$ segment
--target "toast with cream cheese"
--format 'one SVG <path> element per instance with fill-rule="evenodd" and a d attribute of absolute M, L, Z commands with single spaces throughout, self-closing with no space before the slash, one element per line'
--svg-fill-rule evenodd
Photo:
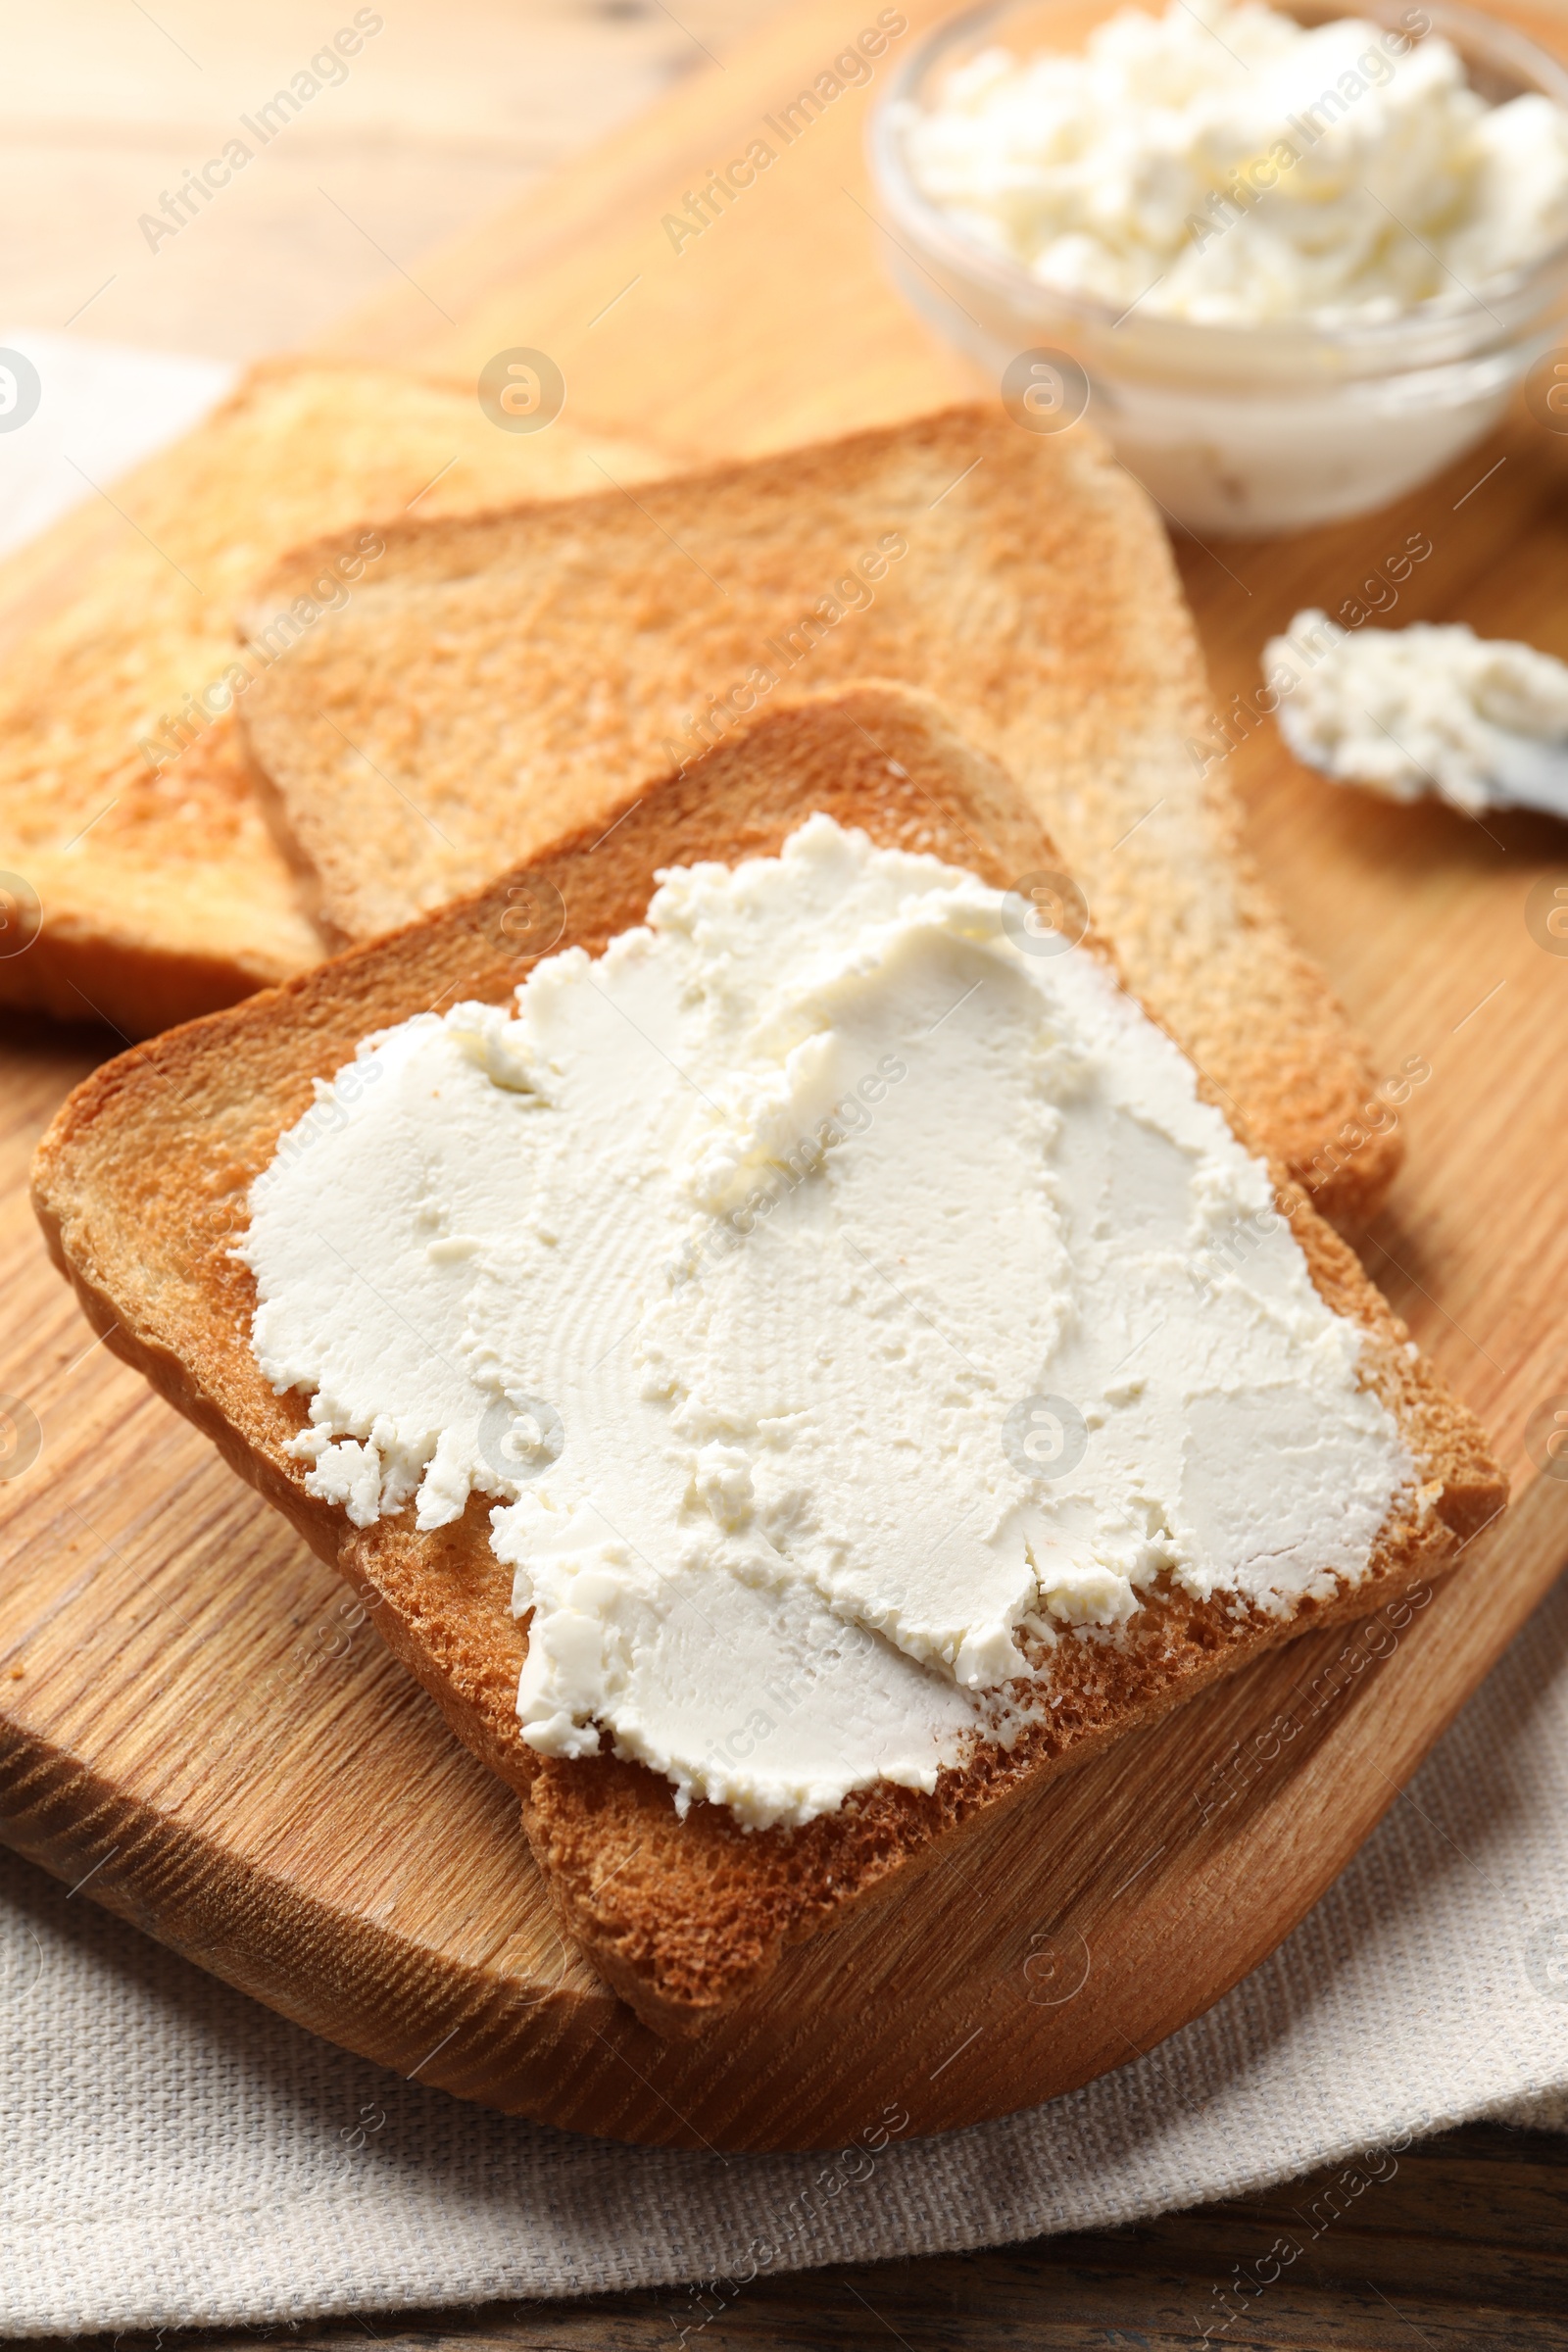
<path fill-rule="evenodd" d="M 421 1530 L 408 1501 L 384 1510 L 327 1498 L 300 1445 L 310 1426 L 305 1395 L 273 1390 L 252 1346 L 258 1284 L 243 1257 L 257 1178 L 344 1116 L 330 1086 L 371 1035 L 457 1004 L 501 1005 L 553 950 L 577 947 L 593 957 L 644 921 L 660 872 L 774 857 L 808 818 L 829 817 L 884 849 L 920 853 L 1004 892 L 1027 924 L 1031 903 L 1018 884 L 1062 865 L 1032 806 L 992 759 L 971 749 L 935 705 L 896 688 L 870 685 L 776 711 L 640 796 L 609 830 L 596 823 L 472 896 L 286 984 L 131 1051 L 93 1074 L 65 1104 L 36 1154 L 33 1197 L 51 1250 L 108 1344 L 211 1435 L 233 1466 L 285 1513 L 322 1557 L 380 1597 L 375 1622 L 467 1744 L 519 1792 L 527 1834 L 565 1924 L 612 1986 L 662 2034 L 684 2034 L 762 1990 L 781 1949 L 929 1863 L 970 1823 L 1294 1635 L 1371 1611 L 1444 1566 L 1501 1506 L 1507 1491 L 1480 1428 L 1422 1360 L 1356 1260 L 1276 1163 L 1266 1177 L 1228 1105 L 1191 1072 L 1188 1095 L 1247 1149 L 1288 1242 L 1355 1365 L 1354 1382 L 1408 1462 L 1354 1573 L 1319 1574 L 1292 1606 L 1147 1575 L 1130 1615 L 1090 1622 L 1070 1608 L 1048 1628 L 1050 1700 L 914 1786 L 876 1777 L 807 1820 L 749 1828 L 730 1804 L 701 1797 L 680 1806 L 669 1775 L 614 1751 L 547 1754 L 522 1738 L 518 1707 L 530 1620 L 514 1614 L 514 1571 L 493 1548 L 491 1513 L 504 1487 L 470 1492 L 444 1524 Z M 1074 922 L 1071 936 L 1123 1002 L 1110 950 Z M 736 1658 L 718 1641 L 699 1679 L 734 1689 Z M 351 1269 L 384 1304 L 388 1273 L 380 1256 Z M 916 1268 L 891 1276 L 920 1298 Z M 387 1310 L 409 1322 L 413 1298 L 398 1297 Z"/>
<path fill-rule="evenodd" d="M 354 598 L 271 667 L 244 701 L 242 723 L 254 761 L 315 888 L 314 910 L 338 942 L 360 941 L 476 887 L 570 827 L 604 823 L 638 785 L 693 760 L 779 699 L 879 677 L 932 692 L 1014 777 L 1063 855 L 1140 995 L 1175 1029 L 1211 1081 L 1337 1222 L 1366 1221 L 1394 1174 L 1400 1143 L 1362 1047 L 1318 972 L 1298 952 L 1243 850 L 1227 771 L 1201 749 L 1211 710 L 1200 654 L 1158 513 L 1092 432 L 1036 435 L 976 407 L 637 489 L 446 522 L 419 514 L 397 526 Z M 339 550 L 328 540 L 282 561 L 248 609 L 253 637 Z"/>

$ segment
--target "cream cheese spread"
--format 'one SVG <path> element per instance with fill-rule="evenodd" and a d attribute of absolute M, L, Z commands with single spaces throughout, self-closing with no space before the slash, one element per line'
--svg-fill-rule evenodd
<path fill-rule="evenodd" d="M 1395 799 L 1412 801 L 1433 790 L 1472 814 L 1515 798 L 1506 785 L 1507 746 L 1499 746 L 1496 728 L 1568 753 L 1568 664 L 1518 641 L 1480 639 L 1468 625 L 1413 623 L 1399 630 L 1346 630 L 1313 608 L 1297 614 L 1285 636 L 1269 640 L 1263 655 L 1264 673 L 1280 688 L 1279 727 L 1298 759 L 1338 780 L 1363 783 Z"/>
<path fill-rule="evenodd" d="M 927 107 L 905 114 L 902 149 L 915 185 L 973 237 L 1056 290 L 1149 313 L 1239 325 L 1314 314 L 1372 321 L 1432 298 L 1467 302 L 1472 289 L 1534 263 L 1568 237 L 1568 113 L 1535 92 L 1491 107 L 1468 83 L 1458 51 L 1429 28 L 1418 8 L 1405 12 L 1403 32 L 1346 18 L 1308 28 L 1257 0 L 1173 0 L 1162 17 L 1125 8 L 1093 30 L 1082 54 L 1018 56 L 990 46 L 953 70 Z"/>
<path fill-rule="evenodd" d="M 1027 901 L 812 816 L 773 858 L 665 871 L 641 926 L 594 959 L 575 948 L 538 963 L 509 1008 L 466 1004 L 368 1038 L 255 1183 L 242 1255 L 256 1275 L 255 1354 L 274 1388 L 308 1395 L 307 1486 L 362 1526 L 411 1506 L 417 1529 L 441 1528 L 480 1494 L 530 1641 L 517 1697 L 524 1740 L 555 1757 L 614 1749 L 757 1826 L 807 1821 L 876 1779 L 930 1789 L 939 1770 L 1047 1710 L 1065 1643 L 1120 1641 L 1158 1580 L 1278 1616 L 1364 1575 L 1379 1526 L 1415 1474 L 1390 1411 L 1358 1382 L 1359 1333 L 1321 1300 L 1261 1165 L 1198 1093 L 1193 1068 L 1092 951 L 1038 927 Z"/>

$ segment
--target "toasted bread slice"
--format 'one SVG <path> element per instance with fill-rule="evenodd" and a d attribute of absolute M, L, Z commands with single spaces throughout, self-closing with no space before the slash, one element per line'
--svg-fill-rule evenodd
<path fill-rule="evenodd" d="M 434 383 L 372 368 L 272 362 L 259 368 L 200 427 L 115 486 L 122 535 L 64 610 L 12 648 L 0 707 L 0 875 L 10 876 L 9 945 L 35 932 L 20 953 L 0 954 L 0 1000 L 81 1020 L 99 1014 L 134 1037 L 212 1008 L 318 961 L 324 947 L 252 795 L 230 705 L 236 680 L 232 614 L 238 599 L 286 548 L 317 532 L 420 514 L 453 514 L 498 498 L 546 498 L 604 486 L 606 472 L 628 481 L 660 469 L 660 462 L 623 444 L 594 443 L 563 421 L 536 435 L 500 431 L 482 412 L 471 386 Z M 44 542 L 27 560 L 48 569 Z M 353 593 L 340 577 L 325 594 Z"/>
<path fill-rule="evenodd" d="M 307 1418 L 303 1399 L 270 1391 L 248 1346 L 254 1278 L 229 1252 L 251 1182 L 312 1101 L 314 1081 L 338 1071 L 366 1034 L 456 998 L 505 1001 L 529 964 L 527 910 L 559 894 L 566 912 L 561 942 L 596 951 L 644 916 L 658 866 L 772 852 L 814 809 L 864 829 L 879 843 L 928 851 L 1001 885 L 1060 860 L 1003 771 L 967 748 L 936 708 L 894 689 L 868 688 L 780 710 L 638 800 L 607 838 L 579 834 L 493 887 L 291 983 L 121 1056 L 75 1091 L 39 1148 L 34 1200 L 53 1252 L 109 1343 L 215 1438 L 228 1459 L 361 1587 L 381 1596 L 377 1622 L 465 1740 L 523 1795 L 525 1827 L 564 1918 L 608 1982 L 661 2032 L 688 2032 L 761 1984 L 781 1948 L 922 1862 L 981 1810 L 1011 1797 L 1296 1632 L 1368 1611 L 1445 1565 L 1454 1546 L 1499 1509 L 1506 1488 L 1477 1425 L 1423 1363 L 1351 1253 L 1279 1175 L 1319 1294 L 1364 1331 L 1363 1378 L 1396 1416 L 1423 1489 L 1398 1497 L 1362 1581 L 1284 1620 L 1157 1587 L 1116 1644 L 1064 1643 L 1063 1702 L 1010 1751 L 985 1746 L 971 1765 L 943 1772 L 934 1795 L 880 1783 L 801 1829 L 744 1832 L 725 1808 L 699 1802 L 679 1821 L 666 1780 L 616 1758 L 546 1760 L 521 1741 L 514 1702 L 527 1635 L 510 1613 L 511 1574 L 490 1552 L 485 1497 L 445 1530 L 420 1535 L 408 1512 L 354 1530 L 342 1510 L 306 1493 L 304 1467 L 283 1449 Z"/>
<path fill-rule="evenodd" d="M 1396 1167 L 1400 1141 L 1385 1113 L 1363 1122 L 1375 1075 L 1321 976 L 1298 951 L 1238 845 L 1238 820 L 1223 774 L 1189 752 L 1210 710 L 1201 660 L 1157 513 L 1086 431 L 1039 437 L 985 410 L 968 409 L 641 490 L 461 521 L 403 523 L 352 604 L 277 663 L 246 701 L 242 721 L 256 763 L 276 793 L 282 825 L 318 880 L 318 916 L 339 941 L 363 940 L 479 884 L 571 826 L 602 821 L 639 782 L 688 761 L 771 700 L 862 677 L 903 681 L 934 693 L 1016 778 L 1078 879 L 1140 995 L 1169 1020 L 1216 1086 L 1336 1220 L 1368 1217 Z M 253 629 L 332 557 L 329 542 L 283 561 L 252 606 Z"/>

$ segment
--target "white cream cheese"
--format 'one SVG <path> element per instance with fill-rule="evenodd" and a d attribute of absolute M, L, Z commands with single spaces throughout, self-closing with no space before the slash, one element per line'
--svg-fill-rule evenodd
<path fill-rule="evenodd" d="M 1082 54 L 1020 57 L 990 47 L 954 70 L 927 110 L 906 115 L 902 144 L 915 185 L 980 242 L 1021 263 L 1046 286 L 1144 313 L 1240 324 L 1310 315 L 1387 318 L 1430 298 L 1470 299 L 1467 291 L 1533 263 L 1568 237 L 1568 114 L 1534 92 L 1492 108 L 1466 83 L 1464 64 L 1450 43 L 1343 18 L 1308 29 L 1258 0 L 1173 0 L 1162 17 L 1125 8 L 1093 30 Z M 1413 9 L 1404 22 L 1419 32 L 1427 22 Z"/>
<path fill-rule="evenodd" d="M 1061 1642 L 1116 1640 L 1158 1579 L 1278 1615 L 1361 1576 L 1391 1501 L 1414 1474 L 1390 1412 L 1357 1383 L 1358 1333 L 1320 1300 L 1261 1166 L 1197 1093 L 1192 1066 L 1089 951 L 1029 933 L 1012 899 L 928 858 L 881 850 L 818 815 L 771 858 L 668 871 L 641 927 L 593 959 L 573 949 L 538 964 L 508 1010 L 468 1004 L 370 1037 L 254 1185 L 244 1256 L 258 1281 L 254 1350 L 272 1384 L 309 1395 L 308 1485 L 362 1525 L 413 1503 L 419 1529 L 456 1519 L 473 1491 L 491 1498 L 490 1539 L 532 1621 L 518 1702 L 525 1740 L 553 1756 L 614 1748 L 757 1825 L 805 1822 L 878 1778 L 929 1789 L 939 1768 L 1049 1706 Z"/>
<path fill-rule="evenodd" d="M 1568 751 L 1568 665 L 1518 641 L 1481 640 L 1468 625 L 1413 623 L 1399 630 L 1345 630 L 1314 608 L 1298 613 L 1285 636 L 1269 640 L 1262 657 L 1265 675 L 1281 692 L 1278 714 L 1281 731 L 1297 758 L 1338 780 L 1363 783 L 1395 799 L 1412 801 L 1433 790 L 1471 813 L 1508 803 L 1514 795 L 1494 782 L 1499 760 L 1494 727 Z"/>

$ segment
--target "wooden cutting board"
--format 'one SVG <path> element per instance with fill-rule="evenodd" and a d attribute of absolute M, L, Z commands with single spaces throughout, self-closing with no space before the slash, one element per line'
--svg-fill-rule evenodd
<path fill-rule="evenodd" d="M 1544 1411 L 1568 1395 L 1568 1220 L 1563 1216 L 1568 962 L 1543 924 L 1542 895 L 1568 881 L 1568 833 L 1538 821 L 1389 808 L 1306 777 L 1260 727 L 1233 758 L 1253 852 L 1391 1075 L 1412 1058 L 1430 1069 L 1402 1109 L 1408 1165 L 1361 1247 L 1368 1265 L 1457 1391 L 1488 1419 L 1522 1494 L 1445 1585 L 1355 1629 L 1301 1640 L 993 1822 L 901 1893 L 787 1956 L 767 2005 L 693 2044 L 663 2045 L 611 1997 L 556 1935 L 508 1792 L 451 1740 L 429 1700 L 391 1662 L 351 1595 L 88 1331 L 44 1257 L 24 1197 L 27 1153 L 59 1099 L 104 1050 L 103 1036 L 14 1020 L 4 1033 L 0 1250 L 8 1309 L 0 1376 L 20 1446 L 0 1491 L 0 1836 L 70 1884 L 304 2025 L 427 2082 L 576 2130 L 710 2149 L 807 2146 L 960 2126 L 1050 2096 L 1141 2053 L 1210 2004 L 1288 1932 L 1344 1865 L 1568 1558 L 1568 1479 L 1535 1476 Z M 689 454 L 755 450 L 923 408 L 971 388 L 886 286 L 858 154 L 864 92 L 846 91 L 725 217 L 675 252 L 662 219 L 840 52 L 862 21 L 813 0 L 571 172 L 343 329 L 335 350 L 472 372 L 498 349 L 543 347 L 562 365 L 573 415 Z M 1390 512 L 1285 542 L 1177 547 L 1223 708 L 1254 679 L 1261 641 L 1309 601 L 1337 611 L 1413 531 L 1432 540 L 1391 616 L 1464 618 L 1568 656 L 1568 446 L 1520 416 L 1495 441 Z M 7 602 L 69 591 L 73 572 L 113 517 L 76 517 L 12 573 Z M 1568 48 L 1566 20 L 1519 8 L 1514 20 Z"/>

